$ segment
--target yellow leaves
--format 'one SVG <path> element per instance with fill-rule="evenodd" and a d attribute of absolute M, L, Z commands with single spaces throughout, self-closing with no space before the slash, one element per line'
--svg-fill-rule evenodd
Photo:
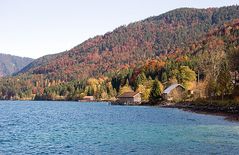
<path fill-rule="evenodd" d="M 86 93 L 80 93 L 79 96 L 80 99 L 84 99 L 82 98 L 87 95 Z"/>
<path fill-rule="evenodd" d="M 191 82 L 196 80 L 196 73 L 187 66 L 180 66 L 180 67 L 179 71 L 181 75 L 182 81 L 190 81 Z"/>
<path fill-rule="evenodd" d="M 194 90 L 196 87 L 196 82 L 194 81 L 192 82 L 184 82 L 184 86 L 189 90 Z"/>
<path fill-rule="evenodd" d="M 85 94 L 90 94 L 94 96 L 98 99 L 108 99 L 112 96 L 114 95 L 115 96 L 116 94 L 113 89 L 111 82 L 108 77 L 102 76 L 101 76 L 96 79 L 97 78 L 89 78 L 86 83 Z"/>
<path fill-rule="evenodd" d="M 196 73 L 187 66 L 180 66 L 179 70 L 176 69 L 172 71 L 173 76 L 170 82 L 169 80 L 169 83 L 177 83 L 177 81 L 182 84 L 182 85 L 188 89 L 188 87 L 192 86 L 191 85 L 191 82 L 194 82 L 196 79 Z"/>
<path fill-rule="evenodd" d="M 148 101 L 149 100 L 149 96 L 150 94 L 151 88 L 147 88 L 147 87 L 141 84 L 142 85 L 139 85 L 136 91 L 141 93 L 141 96 L 144 101 Z"/>
<path fill-rule="evenodd" d="M 101 84 L 105 81 L 105 78 L 104 77 L 100 77 L 99 79 L 93 78 L 89 78 L 87 81 L 88 88 L 89 87 L 93 88 L 94 92 L 96 92 L 99 88 Z"/>
<path fill-rule="evenodd" d="M 145 87 L 145 86 L 141 84 L 139 85 L 138 86 L 138 87 L 136 91 L 142 93 L 144 92 L 146 88 Z"/>
<path fill-rule="evenodd" d="M 163 91 L 164 89 L 164 87 L 162 83 L 160 82 L 159 81 L 160 90 Z"/>
<path fill-rule="evenodd" d="M 124 85 L 126 86 L 121 87 L 119 91 L 119 93 L 120 95 L 126 92 L 133 92 L 132 88 L 128 85 Z"/>
<path fill-rule="evenodd" d="M 99 81 L 97 79 L 93 78 L 89 78 L 87 81 L 87 85 L 94 86 L 94 85 L 98 85 L 99 83 Z"/>
<path fill-rule="evenodd" d="M 101 85 L 103 83 L 108 80 L 108 77 L 100 76 L 102 77 L 97 78 L 99 79 L 93 78 L 89 78 L 87 81 L 87 85 L 92 86 L 93 86 L 93 87 L 97 85 Z"/>

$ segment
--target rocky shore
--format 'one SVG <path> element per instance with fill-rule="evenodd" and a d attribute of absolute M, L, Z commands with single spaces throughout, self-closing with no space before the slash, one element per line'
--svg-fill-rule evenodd
<path fill-rule="evenodd" d="M 187 111 L 199 113 L 206 114 L 210 114 L 214 115 L 223 116 L 228 120 L 233 121 L 239 121 L 239 105 L 228 105 L 220 106 L 211 104 L 199 104 L 191 102 L 182 102 L 184 103 L 167 104 L 159 105 L 160 107 L 167 108 L 176 108 L 181 109 Z"/>

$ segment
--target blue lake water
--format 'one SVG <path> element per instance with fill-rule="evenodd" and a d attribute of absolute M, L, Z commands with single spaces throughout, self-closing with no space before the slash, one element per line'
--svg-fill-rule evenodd
<path fill-rule="evenodd" d="M 152 107 L 111 106 L 106 103 L 90 103 L 68 102 L 40 102 L 18 101 L 0 101 L 0 154 L 238 154 L 239 150 L 239 123 L 226 121 L 223 117 L 198 114 L 183 111 L 176 109 L 168 109 Z"/>

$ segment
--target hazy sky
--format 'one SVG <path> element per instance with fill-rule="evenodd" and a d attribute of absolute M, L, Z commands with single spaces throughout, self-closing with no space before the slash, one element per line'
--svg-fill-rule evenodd
<path fill-rule="evenodd" d="M 87 39 L 96 35 L 100 35 L 112 30 L 122 25 L 125 25 L 151 16 L 160 14 L 179 7 L 190 7 L 201 8 L 227 6 L 235 4 L 239 4 L 239 0 L 143 0 L 83 0 L 5 0 L 0 0 L 0 53 L 4 53 L 35 58 L 48 54 L 61 52 L 72 48 Z"/>

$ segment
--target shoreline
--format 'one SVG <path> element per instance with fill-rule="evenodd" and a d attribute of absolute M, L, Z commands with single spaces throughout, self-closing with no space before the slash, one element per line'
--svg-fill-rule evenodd
<path fill-rule="evenodd" d="M 221 116 L 225 117 L 225 120 L 239 122 L 239 106 L 231 107 L 233 106 L 227 107 L 223 107 L 208 105 L 203 105 L 205 106 L 198 105 L 177 103 L 177 104 L 162 105 L 158 105 L 159 107 L 164 108 L 174 108 L 181 109 L 181 110 L 190 112 L 195 113 L 208 115 Z"/>

